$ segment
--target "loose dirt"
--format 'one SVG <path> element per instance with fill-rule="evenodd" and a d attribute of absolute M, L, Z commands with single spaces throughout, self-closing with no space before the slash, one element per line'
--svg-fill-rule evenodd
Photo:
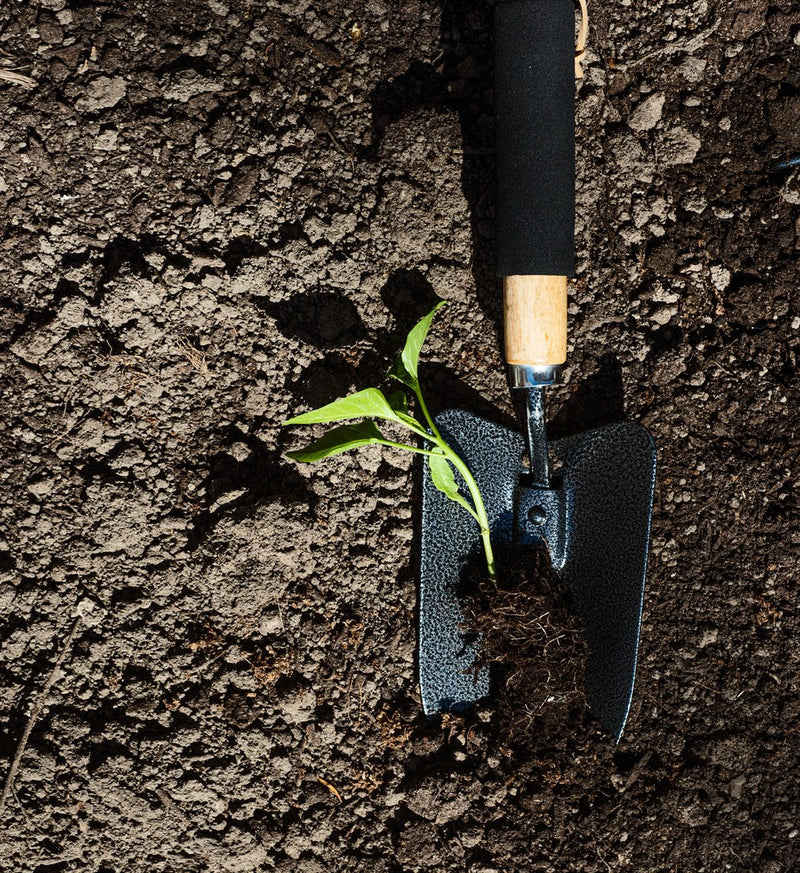
<path fill-rule="evenodd" d="M 16 873 L 254 871 L 665 871 L 789 873 L 800 866 L 800 623 L 798 619 L 798 246 L 798 170 L 770 173 L 773 163 L 800 153 L 800 11 L 788 0 L 593 4 L 586 74 L 577 90 L 577 278 L 570 285 L 570 356 L 566 384 L 550 395 L 553 437 L 626 418 L 648 426 L 659 448 L 659 470 L 637 689 L 627 730 L 616 747 L 585 711 L 566 721 L 546 760 L 501 743 L 493 703 L 464 718 L 423 718 L 414 669 L 419 469 L 404 456 L 373 449 L 302 469 L 281 457 L 302 438 L 278 426 L 289 415 L 381 380 L 409 325 L 438 297 L 453 301 L 432 337 L 422 375 L 435 410 L 460 405 L 509 425 L 515 421 L 500 355 L 500 306 L 493 265 L 491 3 L 432 0 L 194 0 L 126 3 L 37 0 L 0 6 L 0 442 L 2 449 L 0 524 L 0 779 L 17 754 L 32 712 L 39 709 L 2 814 L 2 868 Z M 78 615 L 81 619 L 60 669 L 42 694 Z"/>
<path fill-rule="evenodd" d="M 475 665 L 489 668 L 493 686 L 493 720 L 497 733 L 496 740 L 524 754 L 532 750 L 541 757 L 543 747 L 564 741 L 575 727 L 576 719 L 584 716 L 587 704 L 584 694 L 587 648 L 582 632 L 582 623 L 572 607 L 571 598 L 552 569 L 547 551 L 543 546 L 515 556 L 511 566 L 494 584 L 485 574 L 476 578 L 473 593 L 465 598 L 464 631 L 479 636 L 481 653 Z"/>

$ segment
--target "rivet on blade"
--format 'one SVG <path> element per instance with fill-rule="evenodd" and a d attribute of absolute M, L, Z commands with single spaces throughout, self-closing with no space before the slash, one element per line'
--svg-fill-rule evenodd
<path fill-rule="evenodd" d="M 529 509 L 528 514 L 528 519 L 531 524 L 537 526 L 543 526 L 547 520 L 547 516 L 546 512 L 542 506 L 536 505 Z"/>

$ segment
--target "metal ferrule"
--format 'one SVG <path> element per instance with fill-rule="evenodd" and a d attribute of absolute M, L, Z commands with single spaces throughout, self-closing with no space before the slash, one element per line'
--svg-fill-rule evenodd
<path fill-rule="evenodd" d="M 512 388 L 531 388 L 557 384 L 561 382 L 562 365 L 530 365 L 508 364 L 510 384 Z"/>

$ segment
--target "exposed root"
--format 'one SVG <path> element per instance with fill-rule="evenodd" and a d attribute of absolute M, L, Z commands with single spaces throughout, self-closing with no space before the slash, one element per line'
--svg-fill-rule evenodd
<path fill-rule="evenodd" d="M 470 600 L 468 614 L 469 627 L 482 635 L 483 664 L 493 665 L 499 675 L 497 709 L 499 724 L 507 742 L 516 745 L 535 745 L 565 733 L 576 712 L 584 712 L 584 682 L 586 649 L 579 619 L 569 607 L 568 599 L 544 551 L 538 549 L 515 564 L 497 589 L 486 580 L 479 581 L 477 594 Z"/>

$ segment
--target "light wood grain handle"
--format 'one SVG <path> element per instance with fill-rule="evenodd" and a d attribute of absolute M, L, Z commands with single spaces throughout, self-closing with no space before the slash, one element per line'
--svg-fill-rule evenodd
<path fill-rule="evenodd" d="M 554 366 L 563 364 L 566 360 L 567 344 L 567 276 L 535 275 L 504 276 L 504 309 L 505 353 L 506 361 L 510 364 L 533 366 Z"/>

